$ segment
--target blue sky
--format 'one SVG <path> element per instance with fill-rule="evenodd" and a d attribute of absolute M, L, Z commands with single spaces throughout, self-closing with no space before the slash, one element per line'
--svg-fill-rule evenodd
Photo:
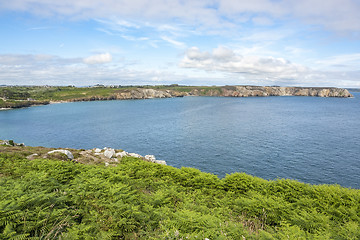
<path fill-rule="evenodd" d="M 164 84 L 203 85 L 262 85 L 360 87 L 360 0 L 329 0 L 325 2 L 321 0 L 256 0 L 248 1 L 226 0 L 76 0 L 12 0 L 0 2 L 0 84 L 17 85 L 69 85 L 84 86 L 98 84 L 113 85 L 151 85 Z"/>

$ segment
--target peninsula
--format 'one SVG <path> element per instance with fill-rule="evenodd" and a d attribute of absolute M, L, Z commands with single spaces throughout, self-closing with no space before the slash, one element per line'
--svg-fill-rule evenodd
<path fill-rule="evenodd" d="M 191 96 L 207 96 L 230 97 L 240 97 L 293 96 L 339 97 L 342 98 L 352 97 L 348 90 L 340 88 L 301 87 L 258 86 L 182 86 L 175 84 L 170 85 L 144 86 L 108 86 L 98 85 L 91 87 L 57 86 L 8 86 L 0 87 L 0 108 L 15 108 L 28 107 L 34 105 L 41 105 L 58 102 L 92 101 L 101 100 L 115 100 L 138 99 L 165 98 Z"/>

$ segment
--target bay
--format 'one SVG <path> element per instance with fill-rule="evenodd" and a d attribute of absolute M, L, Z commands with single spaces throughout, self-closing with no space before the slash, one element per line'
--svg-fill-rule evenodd
<path fill-rule="evenodd" d="M 234 172 L 243 172 L 266 179 L 287 178 L 315 184 L 339 184 L 346 187 L 360 188 L 360 93 L 353 93 L 356 98 L 275 97 L 226 98 L 222 97 L 192 97 L 160 99 L 110 101 L 82 102 L 66 103 L 4 111 L 0 111 L 0 139 L 12 139 L 16 142 L 23 142 L 29 146 L 63 147 L 88 149 L 98 147 L 110 147 L 144 155 L 151 154 L 175 167 L 194 167 L 206 172 L 213 173 L 221 177 Z"/>

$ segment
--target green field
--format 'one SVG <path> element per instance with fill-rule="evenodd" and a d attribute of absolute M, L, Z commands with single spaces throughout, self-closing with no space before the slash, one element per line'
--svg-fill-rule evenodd
<path fill-rule="evenodd" d="M 51 101 L 65 101 L 88 100 L 94 97 L 99 98 L 113 98 L 118 93 L 124 92 L 132 90 L 145 88 L 159 90 L 170 90 L 178 92 L 189 92 L 196 89 L 199 91 L 199 95 L 207 95 L 208 91 L 215 90 L 221 93 L 221 87 L 211 87 L 181 86 L 175 84 L 171 85 L 143 86 L 125 86 L 107 87 L 103 86 L 89 87 L 57 86 L 18 86 L 0 87 L 0 108 L 9 108 L 26 107 L 39 104 L 46 104 Z"/>
<path fill-rule="evenodd" d="M 118 92 L 126 91 L 139 88 L 143 88 L 161 90 L 172 90 L 180 92 L 189 92 L 195 89 L 202 91 L 205 95 L 208 90 L 216 90 L 221 91 L 221 87 L 191 86 L 167 85 L 159 85 L 155 86 L 127 86 L 107 87 L 103 86 L 95 87 L 74 87 L 70 86 L 66 87 L 62 86 L 57 87 L 55 86 L 50 86 L 46 87 L 42 86 L 27 87 L 23 86 L 0 87 L 0 97 L 9 99 L 14 100 L 25 100 L 29 98 L 36 100 L 58 101 L 65 100 L 81 98 L 85 98 L 94 96 L 109 97 Z"/>
<path fill-rule="evenodd" d="M 312 185 L 284 179 L 268 181 L 242 173 L 231 174 L 222 179 L 214 175 L 191 168 L 176 168 L 143 161 L 137 158 L 125 157 L 117 163 L 107 167 L 102 163 L 82 163 L 64 160 L 63 156 L 56 155 L 52 158 L 28 160 L 26 156 L 32 153 L 42 154 L 50 150 L 45 148 L 0 146 L 0 239 L 228 239 L 360 239 L 360 190 L 344 188 L 337 185 Z M 78 150 L 72 150 L 76 160 Z"/>

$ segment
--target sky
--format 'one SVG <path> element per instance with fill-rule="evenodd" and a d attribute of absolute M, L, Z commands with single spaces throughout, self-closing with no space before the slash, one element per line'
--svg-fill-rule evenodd
<path fill-rule="evenodd" d="M 240 85 L 330 87 L 360 87 L 360 0 L 187 0 L 10 0 L 0 0 L 0 85 L 65 85 L 86 86 L 98 84 L 111 85 L 152 85 L 169 84 L 192 85 Z"/>

